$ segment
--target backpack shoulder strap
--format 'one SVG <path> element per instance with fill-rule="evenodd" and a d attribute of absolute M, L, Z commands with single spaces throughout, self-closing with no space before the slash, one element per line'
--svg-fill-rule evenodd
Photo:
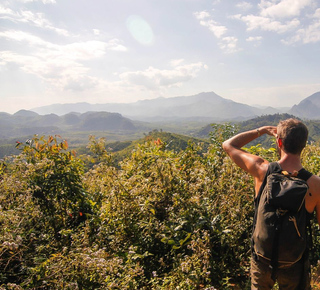
<path fill-rule="evenodd" d="M 275 173 L 273 172 L 281 173 L 282 169 L 279 163 L 280 162 L 271 162 L 270 164 L 269 162 L 269 167 L 270 173 L 268 174 Z"/>
<path fill-rule="evenodd" d="M 305 169 L 303 168 L 300 170 L 299 171 L 297 176 L 305 181 L 307 181 L 313 174 Z"/>
<path fill-rule="evenodd" d="M 259 203 L 259 201 L 264 188 L 265 188 L 267 181 L 267 177 L 271 174 L 275 172 L 280 173 L 281 173 L 282 169 L 279 163 L 277 162 L 272 162 L 268 164 L 268 169 L 264 178 L 263 183 L 262 183 L 257 196 L 255 199 L 255 201 L 256 207 Z"/>

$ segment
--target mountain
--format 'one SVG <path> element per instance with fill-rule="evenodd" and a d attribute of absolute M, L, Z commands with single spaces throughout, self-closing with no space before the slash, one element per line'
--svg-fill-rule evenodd
<path fill-rule="evenodd" d="M 39 114 L 36 113 L 28 110 L 21 110 L 17 112 L 13 115 L 15 116 L 26 117 L 37 117 Z"/>
<path fill-rule="evenodd" d="M 111 132 L 128 131 L 134 132 L 136 128 L 132 121 L 124 117 L 118 113 L 98 112 L 87 112 L 83 114 L 71 113 L 61 116 L 52 113 L 44 115 L 40 115 L 34 112 L 25 110 L 22 110 L 12 115 L 4 113 L 0 113 L 0 138 L 7 138 L 17 136 L 36 135 L 34 134 L 43 135 L 51 134 L 49 135 L 61 134 L 66 131 L 107 131 Z"/>
<path fill-rule="evenodd" d="M 279 113 L 279 110 L 270 107 L 262 109 L 240 103 L 235 102 L 231 100 L 223 98 L 213 92 L 206 92 L 191 96 L 184 96 L 168 98 L 159 98 L 148 100 L 142 100 L 132 103 L 117 103 L 95 104 L 84 103 L 66 104 L 57 104 L 31 109 L 38 114 L 45 114 L 54 113 L 58 115 L 67 114 L 71 112 L 75 112 L 84 113 L 88 111 L 98 111 L 115 112 L 131 119 L 143 121 L 156 121 L 186 119 L 210 119 L 210 121 L 243 120 L 267 113 L 270 114 Z"/>
<path fill-rule="evenodd" d="M 298 117 L 306 119 L 320 119 L 320 92 L 317 92 L 301 101 L 298 105 L 294 105 L 289 111 L 288 113 L 292 114 Z"/>
<path fill-rule="evenodd" d="M 81 115 L 80 118 L 81 121 L 79 125 L 79 129 L 86 131 L 107 131 L 128 130 L 130 131 L 135 130 L 135 126 L 129 119 L 125 118 L 120 114 L 116 113 L 100 112 L 88 112 Z"/>

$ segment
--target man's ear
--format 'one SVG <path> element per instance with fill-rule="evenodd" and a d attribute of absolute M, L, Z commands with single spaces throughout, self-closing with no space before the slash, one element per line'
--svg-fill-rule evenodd
<path fill-rule="evenodd" d="M 279 148 L 281 148 L 283 144 L 282 140 L 283 139 L 279 138 L 277 140 Z"/>

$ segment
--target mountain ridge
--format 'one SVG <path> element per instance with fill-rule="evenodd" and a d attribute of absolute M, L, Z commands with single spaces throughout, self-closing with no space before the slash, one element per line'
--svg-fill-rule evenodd
<path fill-rule="evenodd" d="M 290 108 L 254 106 L 241 103 L 222 97 L 212 92 L 203 92 L 198 94 L 189 96 L 180 96 L 168 98 L 161 97 L 154 99 L 147 99 L 129 103 L 110 103 L 92 104 L 85 102 L 59 104 L 59 103 L 40 107 L 36 107 L 30 110 L 21 110 L 13 114 L 20 117 L 35 117 L 35 114 L 42 115 L 47 115 L 54 114 L 58 116 L 62 116 L 73 113 L 79 115 L 89 112 L 98 112 L 119 113 L 124 117 L 133 120 L 147 122 L 195 120 L 196 121 L 200 120 L 213 122 L 234 121 L 241 121 L 251 119 L 255 117 L 263 115 L 287 113 L 303 119 L 320 119 L 320 92 L 315 93 Z M 6 122 L 11 115 L 4 112 L 0 112 L 2 122 Z M 76 121 L 75 116 L 69 116 L 69 122 L 72 118 Z"/>
<path fill-rule="evenodd" d="M 21 110 L 12 115 L 0 114 L 0 138 L 6 138 L 14 136 L 41 134 L 61 134 L 67 131 L 97 131 L 104 132 L 102 131 L 117 132 L 136 132 L 136 127 L 132 121 L 118 113 L 100 112 L 88 112 L 81 114 L 71 113 L 61 116 L 52 113 L 44 115 L 40 115 L 34 112 L 25 110 Z"/>
<path fill-rule="evenodd" d="M 289 111 L 288 113 L 295 115 L 301 118 L 312 119 L 320 119 L 320 92 L 317 92 L 302 100 L 298 105 L 294 105 Z"/>
<path fill-rule="evenodd" d="M 167 98 L 161 97 L 154 99 L 141 100 L 131 103 L 113 103 L 91 104 L 83 102 L 80 103 L 56 104 L 34 108 L 30 110 L 39 114 L 45 114 L 54 113 L 58 115 L 62 115 L 72 112 L 84 113 L 87 111 L 104 111 L 108 112 L 119 113 L 125 117 L 135 120 L 145 121 L 149 121 L 153 119 L 160 120 L 164 118 L 173 120 L 187 118 L 210 118 L 214 121 L 222 121 L 242 119 L 249 119 L 262 114 L 267 114 L 281 113 L 282 111 L 276 108 L 266 107 L 268 108 L 259 108 L 227 99 L 220 96 L 213 92 L 203 92 L 198 94 L 189 96 L 182 96 Z"/>

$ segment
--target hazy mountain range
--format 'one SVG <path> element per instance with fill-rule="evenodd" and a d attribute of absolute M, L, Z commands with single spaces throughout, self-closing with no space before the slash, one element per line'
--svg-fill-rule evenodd
<path fill-rule="evenodd" d="M 90 104 L 86 103 L 64 104 L 58 104 L 26 110 L 21 110 L 13 114 L 0 112 L 0 158 L 18 153 L 14 146 L 16 140 L 26 140 L 34 136 L 59 135 L 68 139 L 68 143 L 75 147 L 87 144 L 89 135 L 106 138 L 110 142 L 115 142 L 131 140 L 135 140 L 156 130 L 178 133 L 193 136 L 206 137 L 212 128 L 210 124 L 222 121 L 238 121 L 245 126 L 245 121 L 249 122 L 250 126 L 257 126 L 260 119 L 263 125 L 266 121 L 270 124 L 274 118 L 285 118 L 292 115 L 305 119 L 309 124 L 312 140 L 318 140 L 320 135 L 320 126 L 316 125 L 320 117 L 320 92 L 316 92 L 291 108 L 261 108 L 238 103 L 221 97 L 213 93 L 201 93 L 197 95 L 187 97 L 161 98 L 150 100 L 144 100 L 129 104 Z M 272 118 L 266 120 L 262 118 Z"/>
<path fill-rule="evenodd" d="M 33 112 L 43 115 L 54 113 L 61 116 L 72 112 L 83 113 L 91 111 L 102 112 L 100 111 L 119 113 L 124 116 L 133 120 L 150 121 L 159 121 L 168 120 L 187 119 L 219 121 L 244 120 L 256 117 L 262 115 L 280 113 L 290 113 L 302 118 L 315 119 L 320 118 L 320 91 L 308 97 L 298 104 L 290 108 L 274 108 L 270 107 L 262 108 L 239 103 L 219 96 L 213 92 L 207 92 L 191 96 L 186 96 L 167 98 L 160 98 L 149 100 L 143 100 L 132 103 L 116 103 L 94 104 L 85 103 L 63 104 L 55 104 L 32 109 Z"/>
<path fill-rule="evenodd" d="M 35 108 L 31 110 L 21 110 L 12 115 L 7 113 L 0 113 L 0 138 L 7 138 L 10 136 L 17 136 L 37 134 L 60 134 L 64 132 L 76 132 L 101 131 L 118 132 L 122 131 L 131 132 L 140 131 L 152 127 L 152 121 L 165 122 L 169 124 L 176 121 L 186 125 L 186 121 L 200 121 L 207 124 L 214 122 L 225 121 L 242 121 L 251 119 L 259 116 L 286 113 L 310 120 L 320 119 L 320 92 L 313 94 L 291 108 L 260 108 L 239 103 L 221 97 L 212 92 L 202 93 L 192 96 L 168 98 L 159 98 L 151 100 L 144 100 L 133 103 L 125 104 L 114 103 L 100 104 L 79 103 L 69 104 L 56 104 L 48 106 Z"/>
<path fill-rule="evenodd" d="M 89 111 L 97 111 L 116 112 L 131 119 L 145 121 L 159 121 L 177 119 L 204 119 L 208 118 L 215 121 L 248 119 L 263 114 L 272 114 L 281 112 L 281 109 L 271 108 L 259 108 L 239 103 L 223 98 L 212 92 L 208 92 L 190 96 L 167 98 L 160 98 L 149 100 L 143 100 L 132 103 L 117 103 L 95 104 L 84 103 L 66 104 L 56 104 L 32 109 L 32 111 L 42 114 L 54 113 L 58 115 L 63 115 L 72 112 L 76 112 L 83 113 Z"/>
<path fill-rule="evenodd" d="M 35 112 L 25 110 L 21 110 L 12 115 L 5 113 L 0 113 L 0 138 L 7 138 L 15 136 L 22 136 L 38 134 L 39 135 L 48 135 L 63 134 L 64 132 L 95 131 L 124 132 L 122 131 L 131 132 L 137 130 L 134 124 L 130 119 L 123 117 L 120 113 L 97 112 L 87 112 L 82 114 L 78 113 L 69 113 L 59 117 L 57 114 L 52 114 L 40 115 Z"/>

